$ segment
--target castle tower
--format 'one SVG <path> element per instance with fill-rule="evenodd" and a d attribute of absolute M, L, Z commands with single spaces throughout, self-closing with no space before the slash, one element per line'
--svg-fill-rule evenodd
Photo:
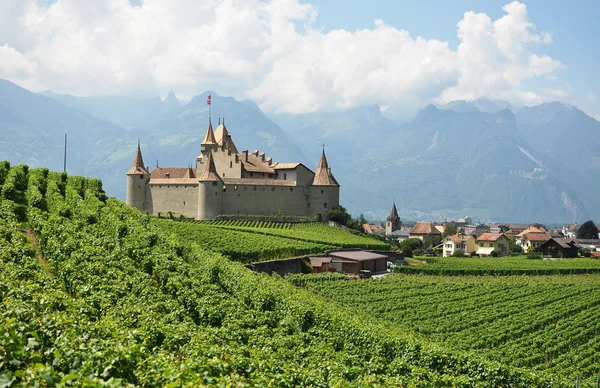
<path fill-rule="evenodd" d="M 212 150 L 212 149 L 217 147 L 217 143 L 212 126 L 211 121 L 209 117 L 209 122 L 204 138 L 201 143 L 200 148 L 200 153 L 197 158 L 197 162 L 196 167 L 199 172 L 203 169 L 202 160 L 204 155 Z"/>
<path fill-rule="evenodd" d="M 127 205 L 134 207 L 141 211 L 148 210 L 145 206 L 146 193 L 149 180 L 150 180 L 150 174 L 144 165 L 139 140 L 138 142 L 138 146 L 131 169 L 127 172 L 126 193 L 126 201 Z"/>
<path fill-rule="evenodd" d="M 198 205 L 198 220 L 208 220 L 213 219 L 222 212 L 223 194 L 223 181 L 219 176 L 216 170 L 211 151 L 208 149 L 204 166 L 204 170 L 202 174 L 199 178 Z"/>
<path fill-rule="evenodd" d="M 313 202 L 311 213 L 321 217 L 324 221 L 328 221 L 328 212 L 334 207 L 339 205 L 339 188 L 340 186 L 332 174 L 323 147 L 323 152 L 312 183 L 311 188 L 312 193 L 311 198 L 311 202 Z"/>
<path fill-rule="evenodd" d="M 400 229 L 402 224 L 395 205 L 395 202 L 393 201 L 391 209 L 386 221 L 385 234 L 388 235 L 395 231 Z"/>

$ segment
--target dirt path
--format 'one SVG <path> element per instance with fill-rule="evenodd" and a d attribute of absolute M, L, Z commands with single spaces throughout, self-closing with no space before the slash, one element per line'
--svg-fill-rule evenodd
<path fill-rule="evenodd" d="M 25 234 L 35 250 L 36 254 L 36 258 L 40 266 L 52 277 L 56 276 L 55 275 L 51 267 L 45 258 L 40 248 L 39 243 L 37 237 L 33 231 L 29 229 L 22 229 L 21 232 Z"/>

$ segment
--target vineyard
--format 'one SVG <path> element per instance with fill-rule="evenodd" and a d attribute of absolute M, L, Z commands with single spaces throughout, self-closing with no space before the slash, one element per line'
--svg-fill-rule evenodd
<path fill-rule="evenodd" d="M 434 275 L 493 275 L 497 276 L 512 275 L 547 275 L 570 274 L 600 274 L 600 260 L 585 258 L 576 258 L 565 260 L 535 260 L 522 257 L 480 258 L 422 258 L 426 265 L 396 267 L 394 272 L 405 273 L 416 273 Z"/>
<path fill-rule="evenodd" d="M 343 248 L 360 248 L 368 250 L 389 250 L 390 246 L 383 242 L 374 238 L 353 234 L 346 230 L 327 226 L 321 223 L 289 224 L 272 222 L 250 221 L 209 221 L 201 223 L 216 228 L 249 232 L 277 237 L 283 237 L 299 241 L 321 244 Z"/>
<path fill-rule="evenodd" d="M 216 228 L 206 223 L 179 222 L 156 219 L 156 225 L 179 241 L 189 241 L 195 243 L 201 248 L 229 256 L 231 259 L 245 263 L 284 258 L 320 253 L 336 247 L 332 245 L 326 245 L 276 236 L 272 236 L 240 230 L 220 228 Z"/>
<path fill-rule="evenodd" d="M 520 367 L 525 367 L 574 379 L 578 376 L 588 378 L 591 386 L 593 378 L 600 377 L 600 275 L 516 276 L 461 276 L 393 275 L 384 279 L 363 282 L 341 281 L 339 277 L 325 277 L 320 281 L 301 281 L 292 277 L 291 281 L 324 297 L 335 301 L 353 311 L 360 310 L 401 327 L 421 334 L 439 343 L 444 343 L 453 348 L 474 351 L 488 358 Z"/>
<path fill-rule="evenodd" d="M 172 240 L 170 233 L 155 225 L 153 218 L 103 195 L 100 181 L 1 163 L 0 172 L 0 386 L 275 386 L 279 387 L 378 386 L 487 387 L 507 386 L 537 387 L 570 386 L 567 382 L 549 375 L 517 369 L 467 353 L 452 352 L 356 311 L 348 312 L 280 278 L 256 273 L 215 253 L 199 249 L 198 244 L 182 239 Z"/>

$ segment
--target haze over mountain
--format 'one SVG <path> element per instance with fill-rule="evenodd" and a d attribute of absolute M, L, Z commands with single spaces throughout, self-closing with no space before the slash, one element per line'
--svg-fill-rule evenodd
<path fill-rule="evenodd" d="M 410 121 L 399 125 L 384 116 L 377 105 L 332 111 L 319 111 L 306 114 L 277 114 L 271 119 L 251 100 L 240 101 L 208 91 L 197 96 L 181 107 L 173 94 L 164 99 L 93 98 L 31 93 L 4 80 L 0 84 L 0 127 L 3 133 L 2 156 L 14 163 L 28 163 L 34 166 L 45 165 L 57 170 L 62 169 L 62 135 L 69 131 L 69 172 L 103 178 L 108 195 L 124 198 L 124 173 L 129 168 L 137 139 L 141 139 L 145 162 L 152 168 L 155 164 L 184 166 L 194 162 L 208 119 L 207 95 L 212 94 L 213 126 L 223 115 L 239 149 L 261 149 L 278 161 L 301 161 L 314 170 L 323 143 L 335 176 L 342 185 L 341 202 L 354 214 L 363 213 L 374 220 L 384 218 L 394 197 L 403 219 L 449 219 L 468 214 L 475 219 L 511 222 L 568 222 L 600 218 L 600 203 L 594 198 L 600 187 L 600 155 L 595 148 L 600 136 L 600 123 L 574 107 L 560 103 L 543 104 L 535 107 L 514 108 L 510 104 L 482 99 L 473 102 L 457 101 L 438 107 L 431 105 L 424 108 Z"/>

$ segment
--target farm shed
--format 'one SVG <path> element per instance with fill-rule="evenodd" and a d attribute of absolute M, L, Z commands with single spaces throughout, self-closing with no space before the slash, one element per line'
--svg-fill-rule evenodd
<path fill-rule="evenodd" d="M 335 268 L 339 271 L 348 273 L 355 274 L 362 270 L 370 270 L 372 273 L 383 272 L 387 270 L 387 256 L 375 253 L 353 250 L 355 251 L 336 251 L 328 253 L 331 258 L 331 263 L 329 264 L 329 268 Z"/>

